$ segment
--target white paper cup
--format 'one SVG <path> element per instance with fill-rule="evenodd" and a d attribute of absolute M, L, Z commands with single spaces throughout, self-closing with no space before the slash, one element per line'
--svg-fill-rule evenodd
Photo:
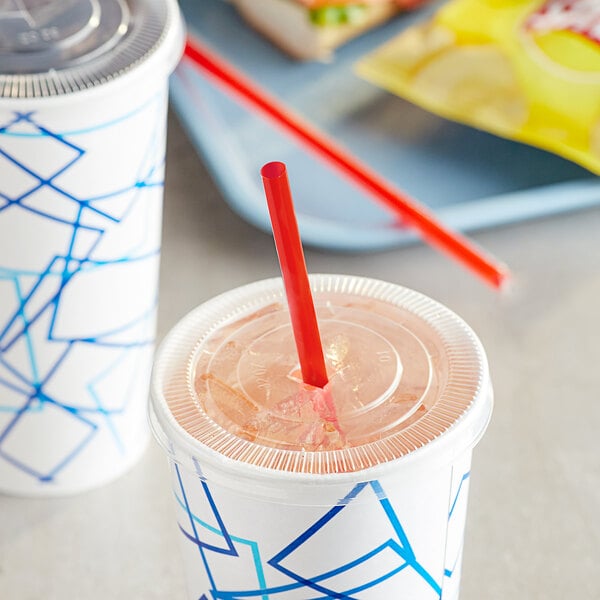
<path fill-rule="evenodd" d="M 105 23 L 115 35 L 114 47 L 106 49 L 109 39 L 94 40 L 72 31 L 76 19 L 88 19 L 93 36 L 104 26 L 102 18 L 85 13 L 99 4 L 80 0 L 81 10 L 73 8 L 77 3 L 41 3 L 23 26 L 37 25 L 17 35 L 9 14 L 5 16 L 3 67 L 0 76 L 0 342 L 0 491 L 28 495 L 59 495 L 81 491 L 109 481 L 128 469 L 141 455 L 148 438 L 146 406 L 154 341 L 163 189 L 168 78 L 183 50 L 183 26 L 175 0 L 108 2 L 99 5 L 113 19 L 120 14 L 127 26 Z M 55 56 L 51 38 L 59 35 L 63 26 L 62 56 Z M 30 49 L 18 47 L 21 42 L 34 44 Z M 19 72 L 28 66 L 41 72 Z M 13 64 L 15 72 L 4 71 Z"/>
<path fill-rule="evenodd" d="M 212 332 L 273 302 L 284 302 L 282 283 L 276 278 L 233 290 L 200 306 L 181 321 L 166 338 L 157 354 L 151 389 L 150 419 L 155 436 L 168 455 L 190 599 L 266 599 L 306 600 L 310 598 L 444 600 L 457 600 L 472 449 L 484 432 L 492 412 L 492 392 L 484 350 L 469 327 L 448 309 L 416 292 L 380 281 L 346 276 L 322 275 L 310 277 L 316 304 L 332 290 L 343 296 L 381 299 L 404 310 L 408 317 L 398 327 L 427 335 L 449 366 L 433 408 L 390 438 L 374 442 L 370 448 L 313 452 L 268 448 L 231 436 L 217 427 L 204 438 L 211 425 L 197 403 L 194 390 L 195 356 Z M 332 452 L 373 464 L 357 471 L 336 472 Z M 390 459 L 390 447 L 396 456 Z"/>

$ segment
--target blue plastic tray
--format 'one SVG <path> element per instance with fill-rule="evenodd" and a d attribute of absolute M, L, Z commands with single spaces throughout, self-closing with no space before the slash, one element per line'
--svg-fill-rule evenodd
<path fill-rule="evenodd" d="M 334 63 L 295 63 L 244 24 L 232 6 L 219 0 L 180 0 L 190 33 L 202 39 L 257 83 L 335 139 L 395 185 L 427 205 L 450 227 L 465 231 L 576 209 L 600 203 L 600 180 L 581 167 L 542 150 L 500 138 L 432 115 L 356 77 L 352 64 L 417 19 L 424 18 L 424 12 L 403 16 L 337 50 Z M 271 160 L 282 160 L 288 165 L 301 234 L 306 244 L 340 250 L 378 249 L 403 244 L 416 237 L 375 201 L 295 143 L 290 137 L 256 114 L 249 112 L 214 86 L 196 68 L 182 62 L 171 82 L 172 102 L 200 155 L 204 158 L 229 204 L 246 220 L 267 231 L 271 231 L 259 173 L 261 165 Z"/>

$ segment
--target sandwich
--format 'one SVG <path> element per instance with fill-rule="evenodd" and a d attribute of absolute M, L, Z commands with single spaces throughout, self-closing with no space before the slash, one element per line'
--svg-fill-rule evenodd
<path fill-rule="evenodd" d="M 416 7 L 424 0 L 231 0 L 245 20 L 253 27 L 294 58 L 300 60 L 328 60 L 335 48 L 366 31 L 388 20 L 399 11 Z"/>

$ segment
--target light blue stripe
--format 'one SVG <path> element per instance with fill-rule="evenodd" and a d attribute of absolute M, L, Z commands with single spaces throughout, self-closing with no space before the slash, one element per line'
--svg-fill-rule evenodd
<path fill-rule="evenodd" d="M 263 568 L 258 545 L 255 541 L 249 540 L 232 535 L 230 537 L 232 541 L 249 546 L 251 550 L 259 587 L 259 591 L 267 589 L 266 581 Z M 202 520 L 192 513 L 190 511 L 190 514 L 194 521 L 210 532 L 218 535 L 224 538 L 222 531 Z M 174 491 L 174 495 L 177 503 L 185 510 L 188 510 L 182 501 Z M 261 600 L 269 600 L 268 597 L 263 595 Z"/>
<path fill-rule="evenodd" d="M 32 341 L 29 329 L 27 326 L 27 321 L 24 309 L 24 299 L 21 293 L 21 289 L 17 278 L 14 279 L 16 293 L 20 308 L 19 312 L 22 318 L 25 329 L 24 330 L 24 334 L 32 375 L 34 386 L 39 384 L 39 375 Z"/>
<path fill-rule="evenodd" d="M 90 127 L 73 130 L 68 130 L 56 133 L 51 137 L 56 137 L 60 138 L 68 136 L 74 136 L 86 134 L 101 130 L 121 123 L 129 119 L 142 111 L 153 103 L 159 101 L 165 95 L 165 91 L 160 91 L 144 103 L 135 109 L 121 116 L 109 121 Z M 50 137 L 41 129 L 39 133 L 13 132 L 6 130 L 20 120 L 24 120 L 31 122 L 29 119 L 18 119 L 10 123 L 4 128 L 0 128 L 0 136 L 24 138 L 33 138 Z"/>

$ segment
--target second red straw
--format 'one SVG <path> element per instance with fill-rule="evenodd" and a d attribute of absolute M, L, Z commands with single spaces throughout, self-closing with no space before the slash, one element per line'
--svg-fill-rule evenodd
<path fill-rule="evenodd" d="M 319 330 L 295 213 L 285 164 L 281 162 L 270 162 L 263 166 L 261 170 L 273 231 L 274 238 L 280 264 L 303 380 L 307 384 L 321 388 L 325 386 L 328 381 Z"/>
<path fill-rule="evenodd" d="M 246 78 L 232 66 L 198 40 L 188 39 L 184 54 L 217 83 L 242 101 L 270 119 L 303 144 L 308 149 L 325 160 L 342 174 L 400 217 L 402 222 L 416 229 L 425 241 L 445 254 L 460 262 L 492 286 L 500 288 L 507 283 L 510 274 L 508 268 L 462 235 L 449 229 L 440 222 L 430 210 L 391 185 L 377 173 L 329 137 L 296 115 L 285 106 L 262 90 L 253 82 Z"/>

